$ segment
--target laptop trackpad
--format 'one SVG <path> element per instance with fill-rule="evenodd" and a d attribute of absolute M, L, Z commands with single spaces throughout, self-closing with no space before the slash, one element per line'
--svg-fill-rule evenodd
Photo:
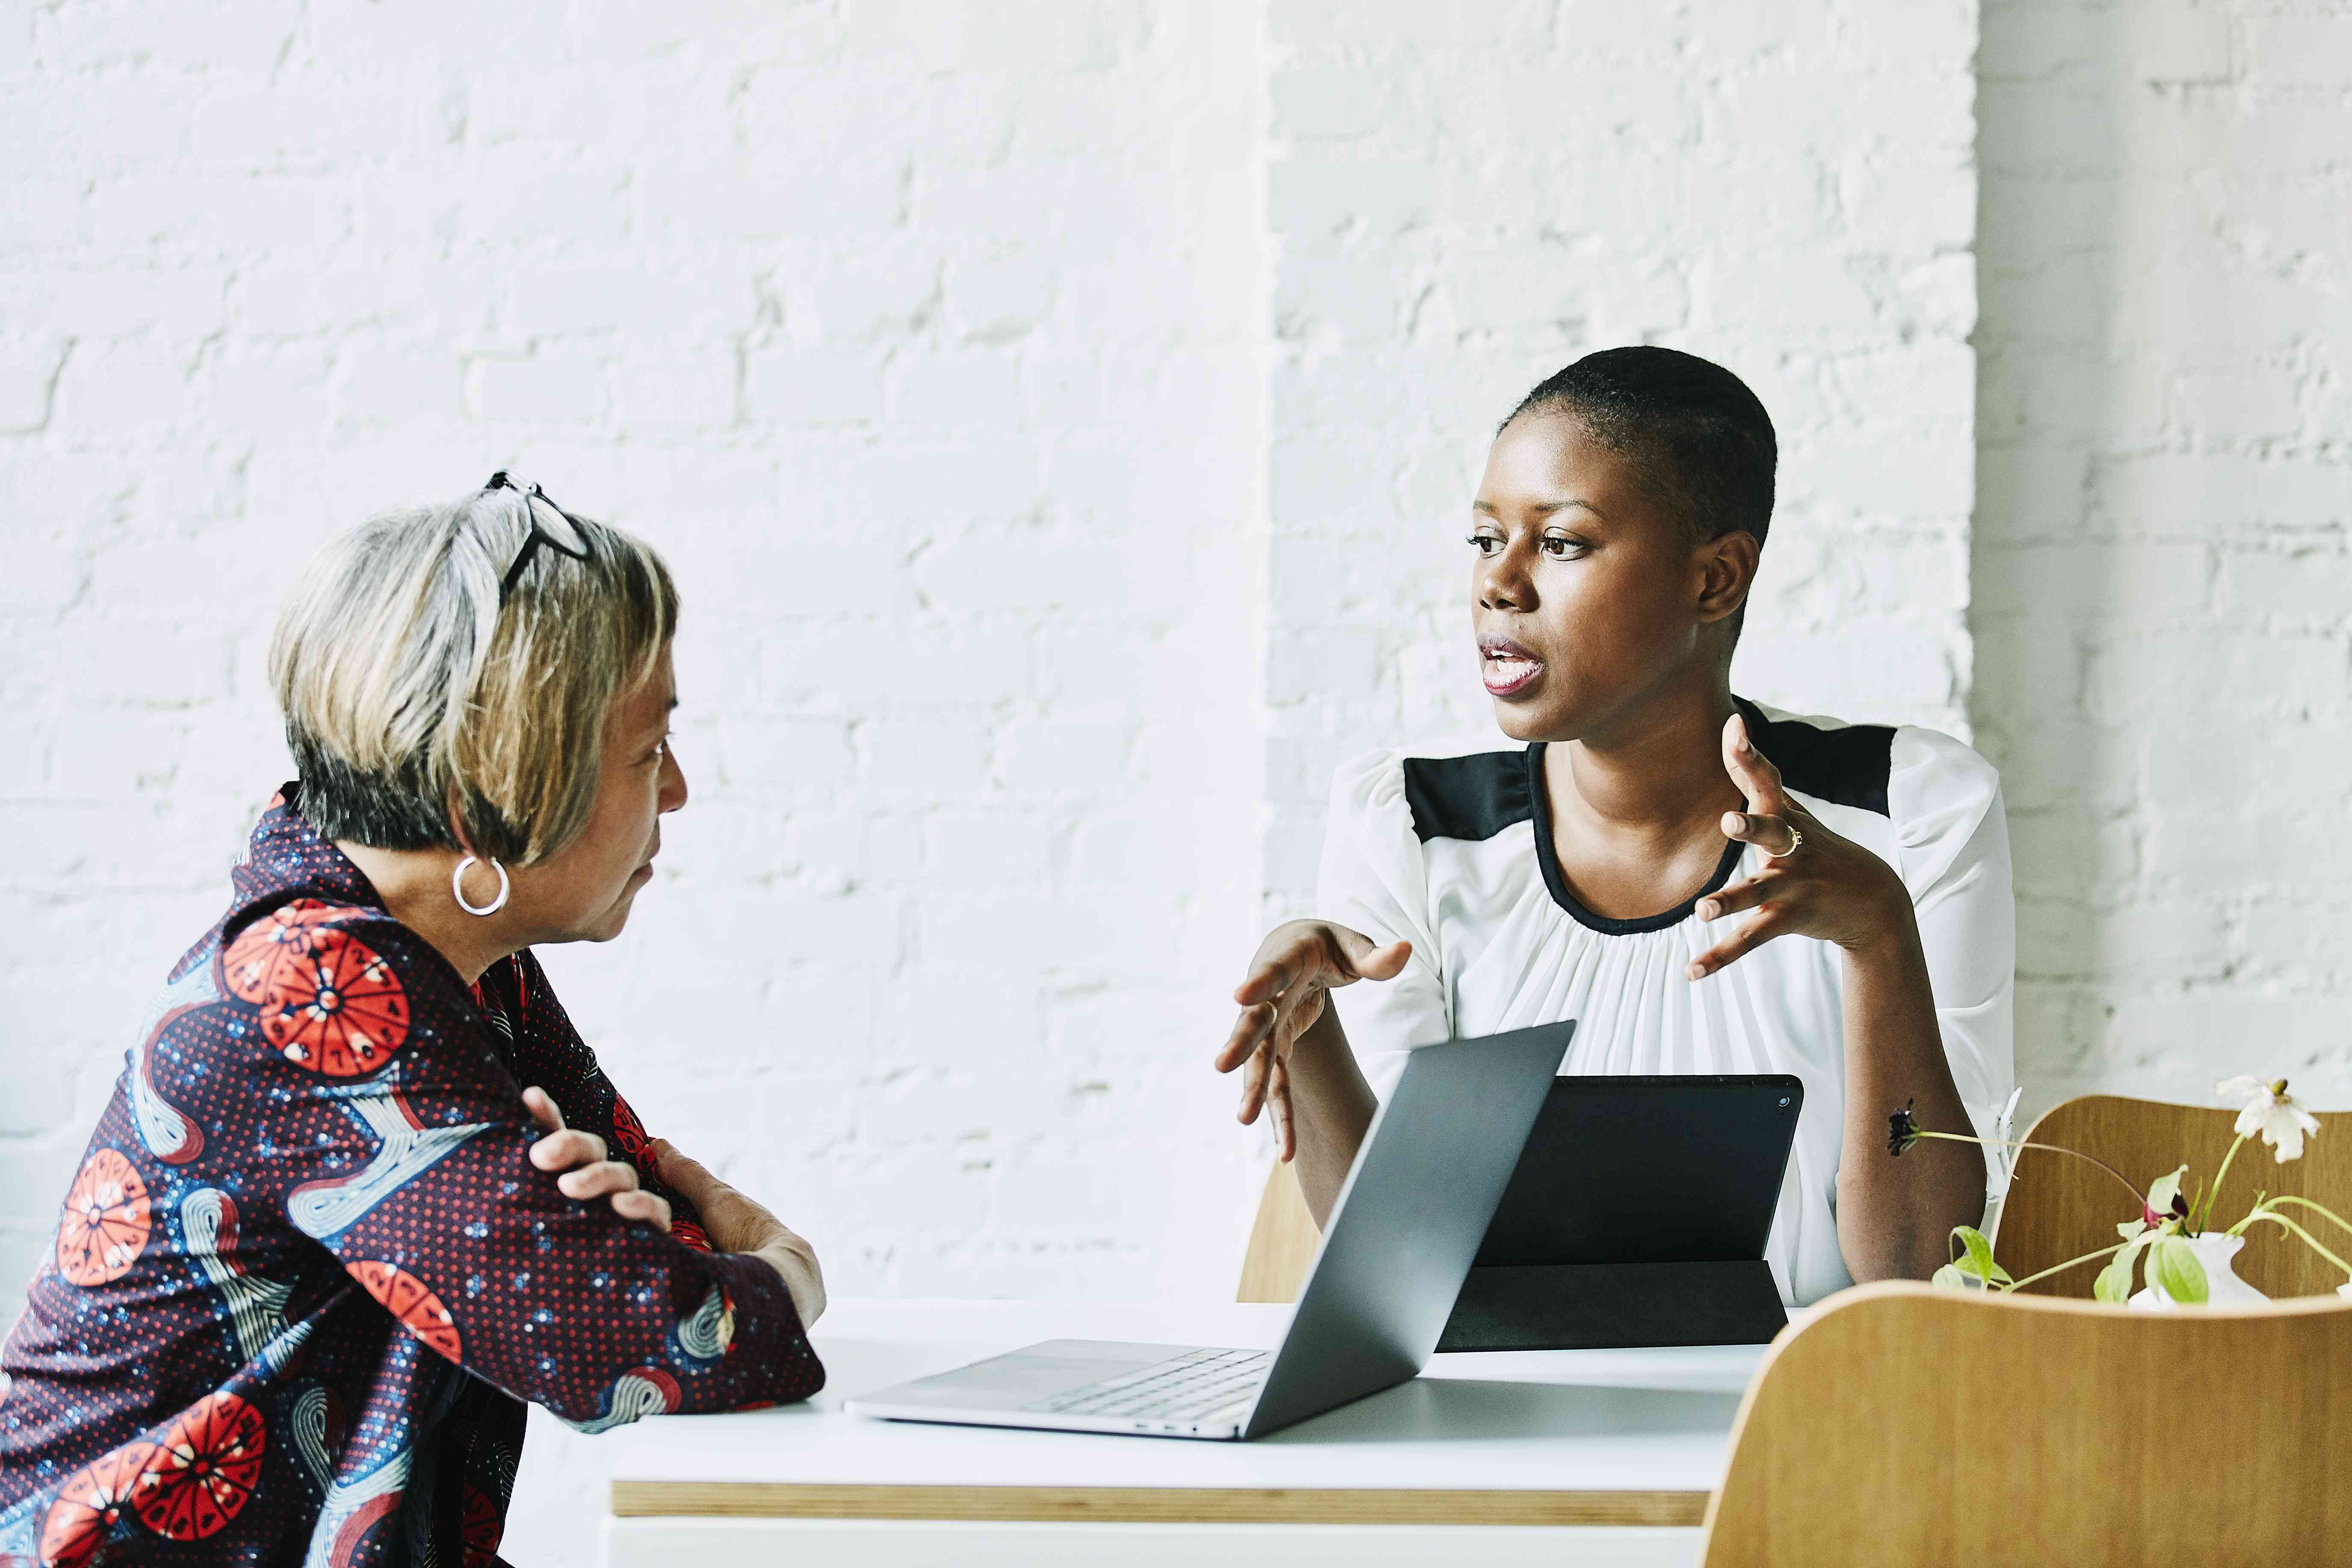
<path fill-rule="evenodd" d="M 895 1402 L 920 1402 L 982 1408 L 1025 1405 L 1066 1392 L 1158 1364 L 1187 1352 L 1193 1347 L 1065 1340 L 1048 1342 L 861 1396 L 869 1401 L 887 1395 Z"/>

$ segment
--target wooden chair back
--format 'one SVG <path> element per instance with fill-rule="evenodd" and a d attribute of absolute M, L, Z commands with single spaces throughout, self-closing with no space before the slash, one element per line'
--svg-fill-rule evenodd
<path fill-rule="evenodd" d="M 1235 1300 L 1242 1302 L 1295 1303 L 1320 1242 L 1320 1233 L 1303 1197 L 1294 1164 L 1277 1162 L 1268 1175 L 1245 1251 Z"/>
<path fill-rule="evenodd" d="M 1975 1568 L 1984 1563 L 2147 1566 L 2345 1562 L 2352 1546 L 2352 1303 L 2335 1299 L 2270 1303 L 2247 1310 L 2147 1313 L 2089 1302 L 1942 1291 L 1914 1282 L 1888 1282 L 1843 1291 L 1780 1336 L 1750 1384 L 1735 1425 L 1729 1470 L 1707 1509 L 1704 1568 Z"/>
<path fill-rule="evenodd" d="M 2234 1137 L 2235 1110 L 2099 1095 L 2069 1100 L 2042 1115 L 2026 1137 L 2094 1156 L 2114 1167 L 2140 1189 L 2187 1162 L 2189 1184 L 2211 1182 Z M 2116 1225 L 2137 1217 L 2135 1199 L 2111 1175 L 2086 1162 L 2041 1150 L 2020 1151 L 1994 1238 L 1996 1258 L 2016 1279 L 2117 1242 Z M 2232 1163 L 2213 1218 L 2222 1227 L 2234 1224 L 2262 1191 L 2304 1196 L 2352 1220 L 2352 1119 L 2321 1114 L 2322 1131 L 2307 1140 L 2301 1159 L 2280 1166 L 2271 1148 L 2251 1140 Z M 2346 1279 L 2298 1239 L 2266 1223 L 2253 1227 L 2231 1268 L 2240 1278 L 2273 1299 L 2329 1293 Z M 2088 1299 L 2099 1265 L 2093 1262 L 2027 1288 L 2027 1293 Z M 2339 1257 L 2352 1237 L 2322 1221 L 2314 1230 Z"/>

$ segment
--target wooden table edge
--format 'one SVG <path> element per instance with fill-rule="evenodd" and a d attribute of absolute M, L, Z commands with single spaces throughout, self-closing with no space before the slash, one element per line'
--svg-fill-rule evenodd
<path fill-rule="evenodd" d="M 615 1517 L 775 1518 L 847 1520 L 1177 1523 L 1696 1527 L 1703 1522 L 1709 1494 L 1704 1490 L 1580 1490 L 1288 1488 L 1072 1487 L 615 1480 L 611 1483 L 611 1511 Z"/>

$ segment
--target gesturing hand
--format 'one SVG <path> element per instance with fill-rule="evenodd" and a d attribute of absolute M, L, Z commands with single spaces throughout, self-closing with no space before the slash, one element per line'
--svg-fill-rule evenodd
<path fill-rule="evenodd" d="M 1724 888 L 1699 901 L 1696 912 L 1708 921 L 1749 908 L 1759 911 L 1738 931 L 1693 962 L 1685 973 L 1694 982 L 1719 970 L 1779 935 L 1811 935 L 1854 952 L 1914 933 L 1909 895 L 1894 870 L 1871 851 L 1836 834 L 1786 794 L 1779 769 L 1754 748 L 1743 717 L 1735 714 L 1725 725 L 1722 749 L 1727 771 L 1748 802 L 1747 813 L 1727 813 L 1722 821 L 1726 837 L 1763 848 L 1769 859 L 1756 876 Z"/>
<path fill-rule="evenodd" d="M 561 1110 L 542 1088 L 525 1088 L 521 1100 L 536 1123 L 548 1134 L 533 1142 L 528 1153 L 531 1163 L 541 1171 L 562 1172 L 556 1184 L 566 1196 L 583 1201 L 609 1194 L 614 1210 L 625 1218 L 652 1224 L 667 1233 L 671 1225 L 671 1208 L 666 1198 L 641 1189 L 636 1170 L 625 1162 L 608 1160 L 604 1141 L 594 1133 L 565 1128 Z"/>
<path fill-rule="evenodd" d="M 813 1246 L 784 1226 L 772 1213 L 678 1151 L 666 1140 L 655 1139 L 647 1145 L 657 1176 L 693 1205 L 714 1247 L 720 1252 L 757 1256 L 769 1263 L 781 1276 L 806 1330 L 824 1310 L 826 1299 L 820 1268 Z"/>
<path fill-rule="evenodd" d="M 1233 995 L 1243 1010 L 1230 1037 L 1213 1062 L 1221 1074 L 1247 1064 L 1238 1119 L 1244 1126 L 1255 1122 L 1261 1108 L 1271 1108 L 1280 1159 L 1287 1163 L 1297 1152 L 1297 1138 L 1290 1108 L 1289 1058 L 1298 1038 L 1323 1016 L 1328 991 L 1363 979 L 1389 980 L 1403 971 L 1412 945 L 1402 941 L 1381 946 L 1352 930 L 1322 921 L 1293 921 L 1273 930 L 1260 945 L 1246 977 Z"/>

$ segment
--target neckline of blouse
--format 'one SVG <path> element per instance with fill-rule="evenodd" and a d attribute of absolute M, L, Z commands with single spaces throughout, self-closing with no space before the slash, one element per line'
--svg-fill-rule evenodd
<path fill-rule="evenodd" d="M 1575 921 L 1600 934 L 1616 936 L 1639 934 L 1671 929 L 1691 917 L 1699 900 L 1720 889 L 1729 881 L 1747 847 L 1741 841 L 1729 840 L 1708 883 L 1675 908 L 1651 916 L 1619 919 L 1598 914 L 1580 902 L 1570 890 L 1558 858 L 1543 761 L 1546 742 L 1531 742 L 1525 752 L 1537 858 L 1545 884 L 1554 902 Z"/>

